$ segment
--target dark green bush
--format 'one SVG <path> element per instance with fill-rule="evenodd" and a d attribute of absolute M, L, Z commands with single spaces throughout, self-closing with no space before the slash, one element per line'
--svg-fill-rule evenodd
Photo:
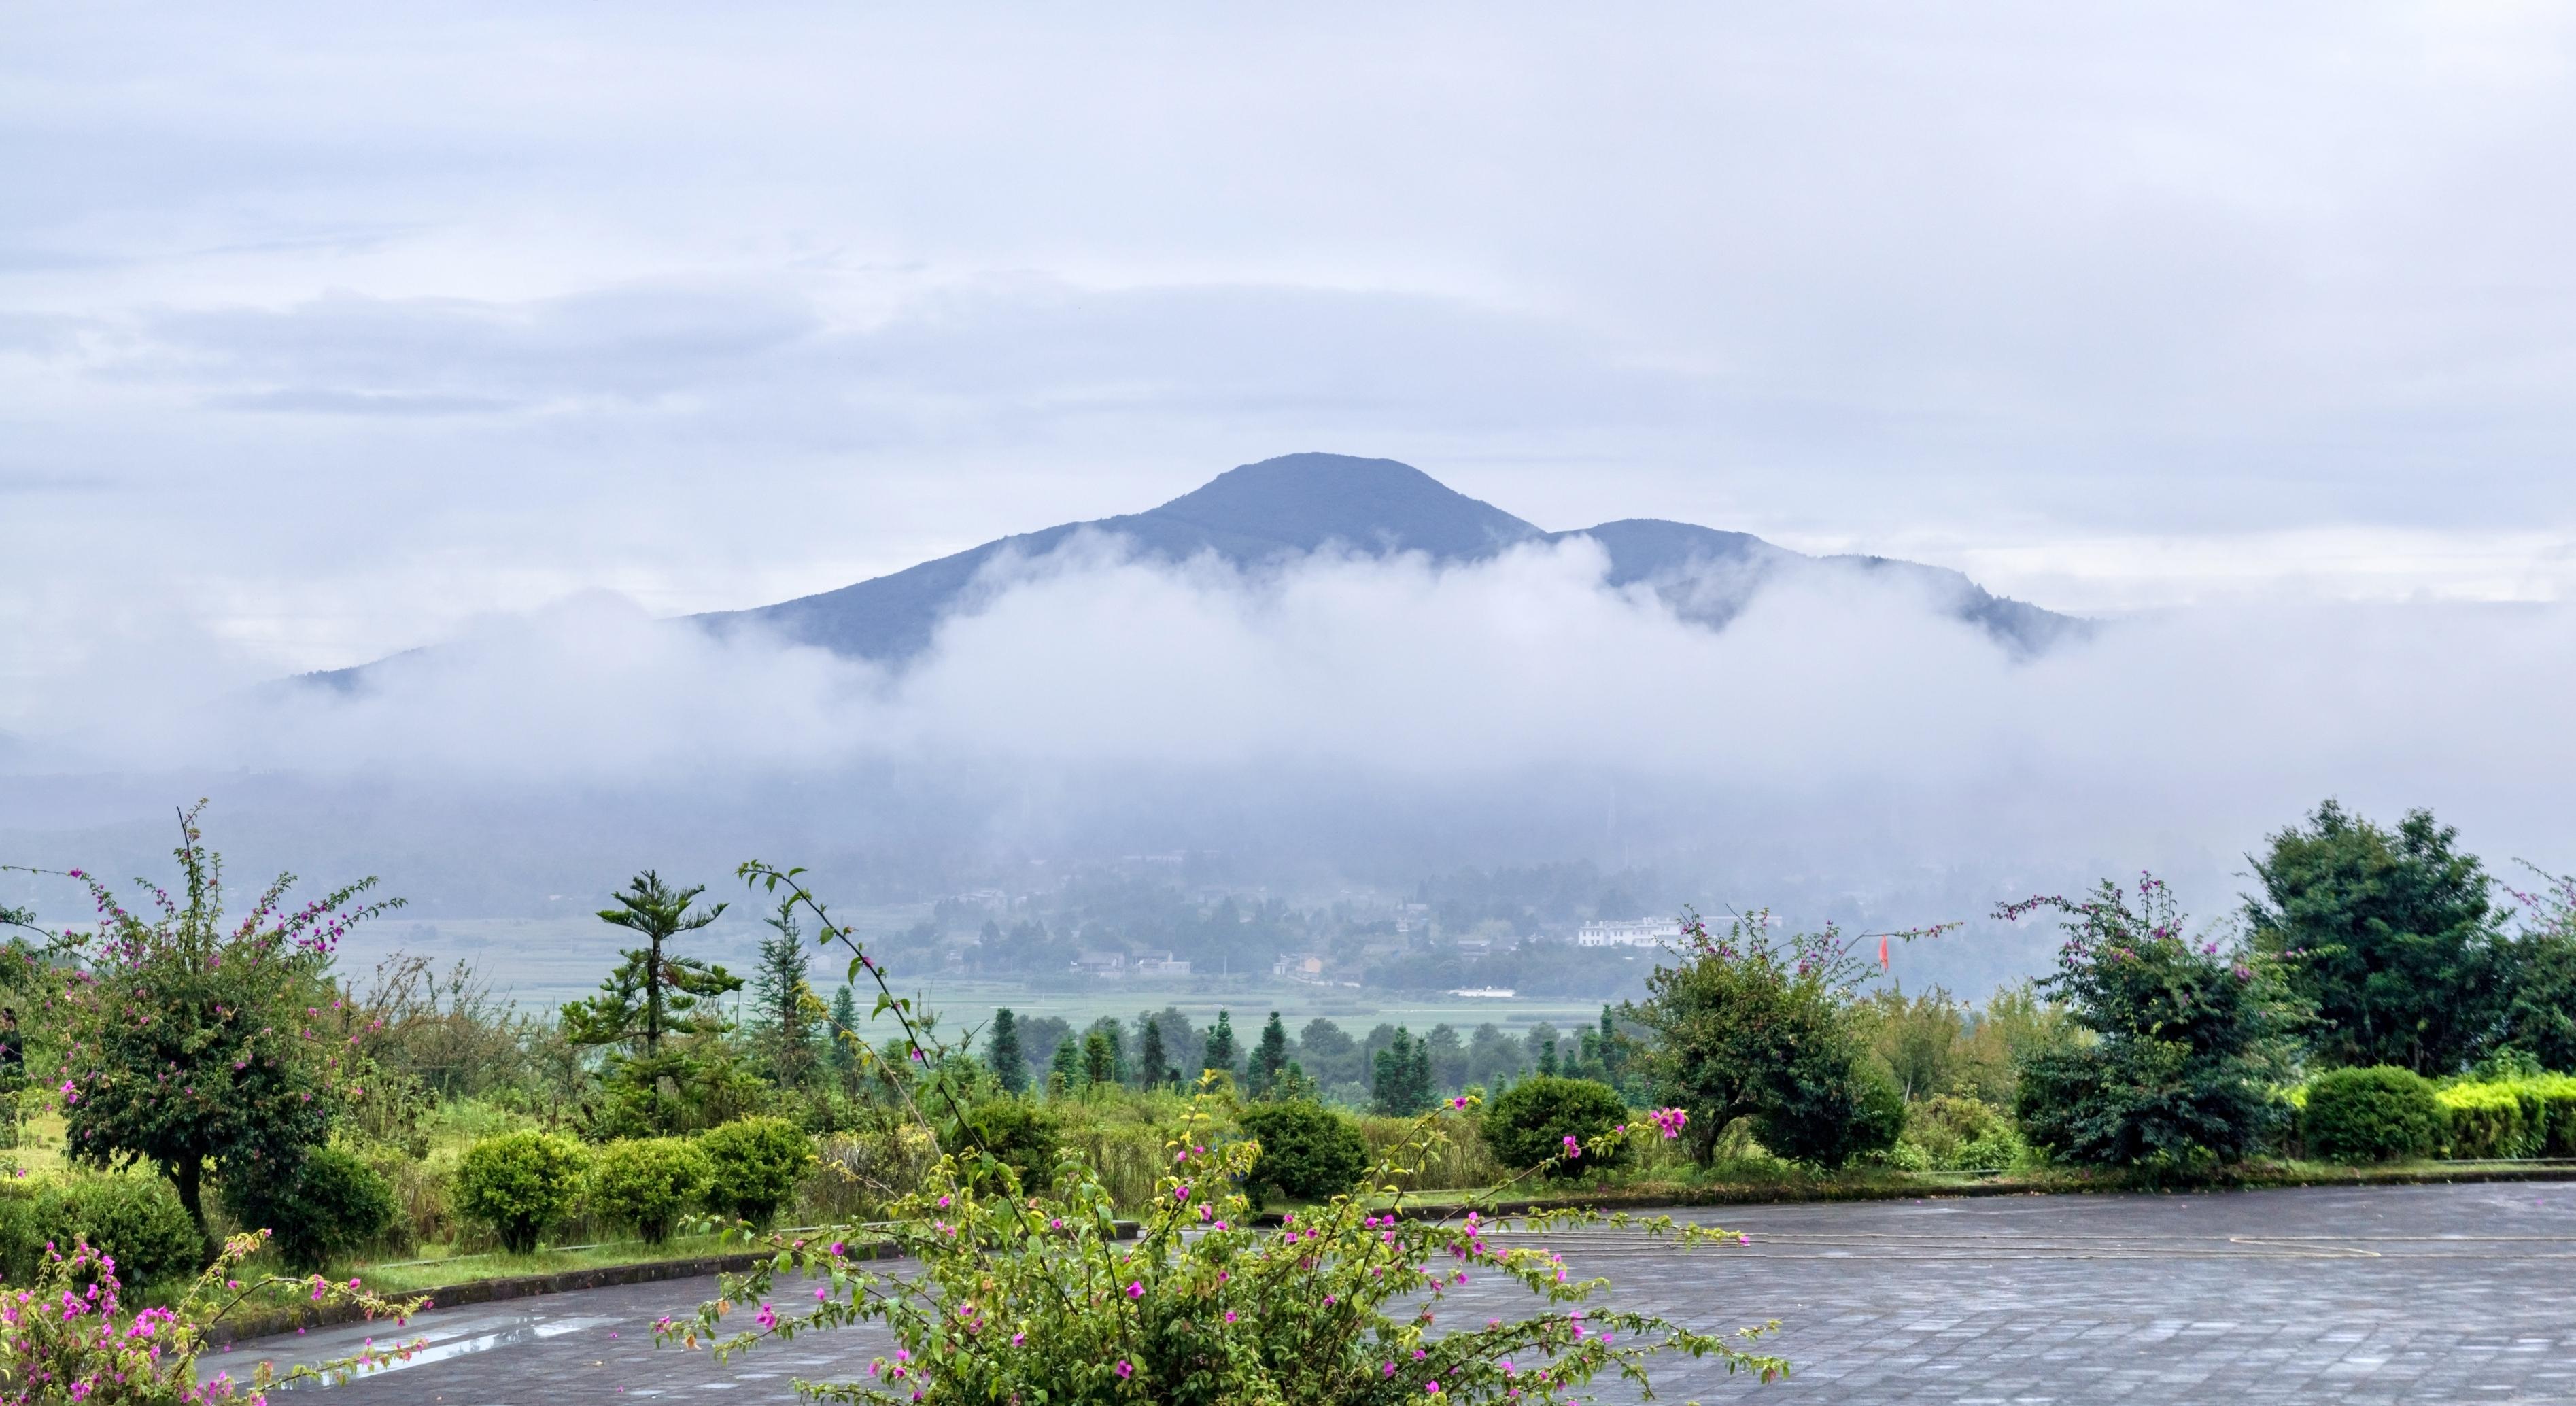
<path fill-rule="evenodd" d="M 976 1141 L 1016 1172 L 1024 1189 L 1036 1191 L 1052 1186 L 1058 1151 L 1058 1126 L 1055 1120 L 1026 1098 L 1011 1097 L 984 1101 L 970 1108 L 964 1117 Z"/>
<path fill-rule="evenodd" d="M 206 1261 L 205 1243 L 170 1185 L 160 1177 L 105 1175 L 77 1177 L 63 1182 L 11 1182 L 0 1185 L 0 1268 L 9 1282 L 22 1285 L 32 1282 L 50 1241 L 68 1254 L 75 1241 L 85 1237 L 92 1246 L 116 1261 L 118 1277 L 133 1285 L 182 1280 L 196 1273 Z"/>
<path fill-rule="evenodd" d="M 1300 1201 L 1321 1201 L 1352 1189 L 1368 1166 L 1367 1148 L 1356 1121 L 1309 1099 L 1248 1106 L 1239 1118 L 1243 1130 L 1261 1146 L 1245 1189 L 1257 1199 L 1267 1189 Z"/>
<path fill-rule="evenodd" d="M 669 1238 L 675 1221 L 697 1201 L 708 1185 L 709 1167 L 706 1155 L 684 1138 L 621 1139 L 597 1151 L 592 1163 L 591 1208 L 605 1220 L 633 1226 L 647 1243 L 659 1245 Z"/>
<path fill-rule="evenodd" d="M 532 1253 L 542 1233 L 571 1210 L 581 1192 L 587 1159 L 582 1147 L 565 1139 L 535 1132 L 517 1132 L 484 1139 L 473 1144 L 461 1159 L 453 1187 L 458 1212 L 493 1229 L 511 1253 Z"/>
<path fill-rule="evenodd" d="M 391 1189 L 381 1174 L 352 1153 L 328 1146 L 310 1150 L 291 1178 L 243 1178 L 245 1184 L 225 1183 L 225 1200 L 244 1229 L 266 1228 L 285 1263 L 299 1273 L 321 1269 L 330 1260 L 374 1239 L 390 1225 L 398 1212 Z"/>
<path fill-rule="evenodd" d="M 1559 1161 L 1550 1168 L 1550 1176 L 1573 1177 L 1593 1168 L 1619 1166 L 1630 1157 L 1625 1141 L 1614 1147 L 1595 1147 L 1596 1140 L 1630 1121 L 1630 1112 L 1616 1091 L 1596 1081 L 1541 1075 L 1522 1080 L 1488 1105 L 1480 1124 L 1487 1144 L 1502 1167 L 1517 1171 L 1563 1155 L 1565 1137 L 1578 1138 L 1584 1155 Z"/>
<path fill-rule="evenodd" d="M 797 1185 L 816 1158 L 813 1140 L 794 1124 L 779 1118 L 748 1118 L 724 1124 L 702 1135 L 697 1143 L 707 1162 L 708 1178 L 705 1199 L 708 1209 L 765 1227 L 794 1195 Z"/>
<path fill-rule="evenodd" d="M 2410 1070 L 2390 1065 L 2332 1070 L 2318 1077 L 2309 1087 L 2302 1125 L 2308 1154 L 2325 1160 L 2353 1163 L 2389 1161 L 2429 1155 L 2439 1144 L 2445 1124 L 2432 1083 Z"/>

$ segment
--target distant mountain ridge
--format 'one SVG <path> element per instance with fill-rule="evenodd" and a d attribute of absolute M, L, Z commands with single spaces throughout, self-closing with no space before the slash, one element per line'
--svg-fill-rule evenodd
<path fill-rule="evenodd" d="M 1209 553 L 1242 569 L 1270 565 L 1330 547 L 1371 555 L 1416 552 L 1445 565 L 1483 560 L 1515 546 L 1589 536 L 1609 557 L 1609 586 L 1646 585 L 1685 619 L 1720 628 L 1768 585 L 1805 572 L 1859 572 L 1900 576 L 1915 582 L 1957 618 L 1977 624 L 2016 656 L 2028 657 L 2089 630 L 2088 622 L 1989 593 L 1959 571 L 1873 556 L 1810 557 L 1747 534 L 1654 519 L 1629 519 L 1552 533 L 1394 460 L 1302 452 L 1236 467 L 1189 493 L 1146 511 L 1016 534 L 866 581 L 762 607 L 683 617 L 715 631 L 751 625 L 847 656 L 900 665 L 929 649 L 940 622 L 959 606 L 985 567 L 1005 552 L 1043 559 L 1085 530 L 1125 540 L 1144 558 L 1177 563 Z M 370 665 L 306 675 L 304 681 L 342 689 L 354 688 Z"/>
<path fill-rule="evenodd" d="M 1977 624 L 2016 655 L 2034 655 L 2088 630 L 2087 622 L 1991 593 L 1956 571 L 1877 556 L 1808 557 L 1751 535 L 1653 519 L 1629 519 L 1555 533 L 1451 489 L 1417 468 L 1392 460 L 1303 452 L 1239 466 L 1189 493 L 1147 511 L 1014 535 L 850 586 L 757 608 L 687 617 L 712 628 L 756 623 L 796 641 L 875 661 L 901 663 L 928 648 L 937 627 L 989 562 L 1005 552 L 1044 558 L 1084 529 L 1125 539 L 1144 557 L 1178 563 L 1206 553 L 1246 569 L 1336 546 L 1372 556 L 1415 551 L 1443 564 L 1479 561 L 1518 545 L 1590 537 L 1609 557 L 1608 585 L 1646 585 L 1686 619 L 1716 627 L 1734 618 L 1763 586 L 1803 571 L 1853 571 L 1901 576 L 1922 585 L 1956 617 Z"/>

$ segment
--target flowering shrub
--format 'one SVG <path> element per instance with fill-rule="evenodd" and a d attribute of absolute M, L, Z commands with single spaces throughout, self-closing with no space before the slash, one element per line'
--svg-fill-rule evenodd
<path fill-rule="evenodd" d="M 262 1243 L 259 1234 L 235 1235 L 175 1307 L 126 1311 L 116 1261 L 79 1241 L 69 1256 L 51 1249 L 30 1287 L 0 1292 L 0 1406 L 77 1403 L 87 1406 L 169 1406 L 232 1402 L 266 1403 L 270 1391 L 300 1380 L 342 1380 L 358 1369 L 409 1356 L 412 1347 L 373 1348 L 349 1359 L 277 1373 L 272 1362 L 260 1361 L 246 1381 L 219 1373 L 200 1382 L 196 1368 L 210 1329 L 231 1307 L 267 1289 L 288 1288 L 312 1302 L 355 1307 L 368 1316 L 400 1321 L 426 1301 L 392 1302 L 364 1292 L 358 1282 L 272 1277 L 247 1285 L 230 1275 Z"/>
<path fill-rule="evenodd" d="M 2289 1107 L 2273 1093 L 2287 1071 L 2286 1021 L 2277 1004 L 2274 957 L 2189 936 L 2169 888 L 2151 876 L 2140 877 L 2135 900 L 2109 880 L 2082 902 L 2049 895 L 2001 906 L 1996 916 L 2013 921 L 2041 908 L 2057 910 L 2068 936 L 2059 953 L 2057 971 L 2038 986 L 2071 1004 L 2073 1019 L 2098 1039 L 2043 1050 L 2028 1057 L 2019 1083 L 2017 1111 L 2029 1141 L 2074 1162 L 2181 1169 L 2242 1159 L 2285 1123 Z"/>
<path fill-rule="evenodd" d="M 1494 1100 L 1482 1119 L 1484 1138 L 1502 1164 L 1517 1169 L 1545 1165 L 1552 1176 L 1570 1178 L 1592 1168 L 1617 1167 L 1627 1160 L 1627 1139 L 1607 1137 L 1615 1128 L 1622 1132 L 1630 1114 L 1616 1091 L 1598 1081 L 1537 1075 L 1518 1082 Z"/>
<path fill-rule="evenodd" d="M 181 815 L 183 896 L 151 888 L 151 916 L 125 909 L 106 885 L 78 870 L 69 875 L 89 886 L 101 919 L 95 935 L 64 937 L 85 960 L 65 986 L 67 1040 L 59 1084 L 69 1157 L 98 1167 L 148 1162 L 170 1179 L 192 1219 L 203 1228 L 202 1180 L 210 1163 L 235 1176 L 267 1177 L 291 1171 L 309 1149 L 326 1143 L 336 1111 L 366 1092 L 357 1075 L 356 1037 L 336 1038 L 325 1026 L 324 1008 L 338 1005 L 324 978 L 336 943 L 355 924 L 397 906 L 397 901 L 358 902 L 374 880 L 351 884 L 293 908 L 283 898 L 294 876 L 280 875 L 237 923 L 224 921 L 220 856 L 203 849 L 193 808 Z"/>
<path fill-rule="evenodd" d="M 867 1228 L 869 1240 L 892 1239 L 918 1263 L 918 1273 L 876 1274 L 846 1254 L 855 1229 L 768 1242 L 774 1255 L 687 1322 L 661 1321 L 658 1336 L 727 1355 L 802 1332 L 865 1320 L 886 1324 L 900 1345 L 857 1382 L 801 1386 L 821 1399 L 884 1402 L 1279 1402 L 1564 1399 L 1605 1371 L 1647 1384 L 1647 1361 L 1661 1351 L 1715 1358 L 1768 1380 L 1786 1372 L 1784 1362 L 1749 1351 L 1755 1328 L 1731 1340 L 1646 1315 L 1587 1305 L 1605 1281 L 1572 1279 L 1560 1256 L 1521 1239 L 1528 1233 L 1586 1222 L 1628 1226 L 1694 1243 L 1716 1239 L 1718 1231 L 1572 1210 L 1494 1219 L 1472 1207 L 1414 1215 L 1391 1184 L 1446 1137 L 1437 1115 L 1419 1119 L 1417 1135 L 1380 1160 L 1362 1191 L 1258 1229 L 1238 1188 L 1260 1156 L 1257 1142 L 1222 1139 L 1222 1093 L 1211 1079 L 1172 1128 L 1152 1204 L 1132 1242 L 1121 1242 L 1114 1202 L 1097 1177 L 1070 1159 L 1034 1193 L 1003 1161 L 970 1144 L 945 1153 L 921 1189 L 892 1206 L 892 1224 Z M 1529 1290 L 1538 1310 L 1527 1317 L 1451 1327 L 1437 1323 L 1445 1295 L 1478 1275 L 1500 1276 Z M 800 886 L 794 889 L 828 940 L 841 931 Z M 746 866 L 750 878 L 793 885 L 793 873 Z M 790 1301 L 780 1275 L 811 1275 Z M 740 1311 L 753 1325 L 728 1336 L 724 1321 Z"/>

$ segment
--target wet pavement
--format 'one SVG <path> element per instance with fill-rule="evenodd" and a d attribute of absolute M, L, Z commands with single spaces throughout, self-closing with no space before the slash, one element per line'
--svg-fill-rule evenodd
<path fill-rule="evenodd" d="M 1611 1277 L 1614 1303 L 1713 1330 L 1782 1319 L 1769 1348 L 1792 1360 L 1792 1379 L 1765 1387 L 1675 1358 L 1655 1374 L 1662 1397 L 1828 1403 L 2035 1404 L 2366 1401 L 2576 1402 L 2576 1184 L 2525 1183 L 2150 1196 L 2026 1197 L 1741 1208 L 1692 1216 L 1747 1232 L 1751 1244 L 1687 1251 L 1608 1231 L 1550 1237 L 1577 1270 Z M 534 1406 L 658 1396 L 737 1403 L 794 1401 L 794 1380 L 849 1381 L 891 1343 L 873 1327 L 809 1335 L 716 1364 L 708 1354 L 652 1346 L 651 1321 L 689 1312 L 716 1287 L 712 1278 L 603 1289 L 423 1313 L 399 1336 L 429 1340 L 414 1361 L 332 1390 L 350 1403 Z M 380 1326 L 245 1341 L 209 1367 L 343 1356 Z M 1451 1294 L 1448 1313 L 1476 1317 L 1511 1312 L 1529 1299 L 1494 1281 Z M 1602 1401 L 1632 1399 L 1622 1387 L 1604 1382 Z"/>

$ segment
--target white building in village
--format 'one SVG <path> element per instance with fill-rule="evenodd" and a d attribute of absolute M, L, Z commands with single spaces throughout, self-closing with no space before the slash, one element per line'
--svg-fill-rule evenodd
<path fill-rule="evenodd" d="M 1576 940 L 1577 946 L 1591 948 L 1617 946 L 1658 948 L 1678 946 L 1682 938 L 1682 928 L 1678 919 L 1656 920 L 1597 920 L 1585 922 L 1579 930 Z"/>

